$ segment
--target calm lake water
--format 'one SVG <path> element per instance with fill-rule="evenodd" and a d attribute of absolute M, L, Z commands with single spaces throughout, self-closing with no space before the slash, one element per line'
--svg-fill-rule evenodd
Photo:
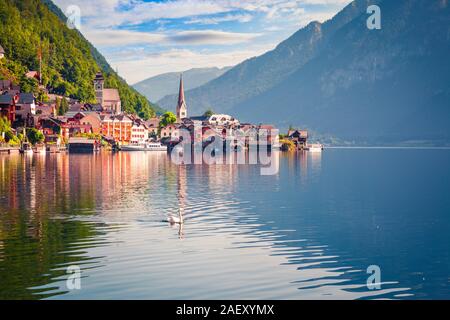
<path fill-rule="evenodd" d="M 279 154 L 279 174 L 261 177 L 258 165 L 197 165 L 175 166 L 164 153 L 129 153 L 85 155 L 64 154 L 40 156 L 0 155 L 0 299 L 24 299 L 388 299 L 450 299 L 450 150 L 388 149 L 326 149 L 323 154 Z M 80 266 L 82 275 L 80 290 L 67 290 L 67 266 Z M 381 271 L 381 289 L 369 290 L 366 284 L 369 265 L 378 265 Z M 180 209 L 186 221 L 182 229 L 164 222 L 168 214 L 178 214 Z"/>

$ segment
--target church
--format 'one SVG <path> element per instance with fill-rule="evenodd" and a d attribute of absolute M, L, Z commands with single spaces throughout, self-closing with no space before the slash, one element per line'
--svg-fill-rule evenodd
<path fill-rule="evenodd" d="M 178 101 L 176 109 L 177 122 L 180 123 L 184 120 L 183 119 L 187 118 L 187 107 L 185 99 L 184 90 L 183 79 L 181 74 L 180 78 L 180 82 L 179 91 Z"/>
<path fill-rule="evenodd" d="M 102 106 L 103 111 L 108 113 L 115 114 L 119 114 L 122 112 L 121 107 L 121 102 L 119 93 L 118 89 L 114 89 L 104 88 L 104 78 L 101 72 L 98 72 L 95 77 L 94 82 L 94 86 L 97 103 Z"/>

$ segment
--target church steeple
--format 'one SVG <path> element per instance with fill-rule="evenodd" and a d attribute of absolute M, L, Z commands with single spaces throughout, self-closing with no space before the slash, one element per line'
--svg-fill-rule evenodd
<path fill-rule="evenodd" d="M 104 99 L 103 99 L 104 79 L 104 78 L 101 72 L 98 72 L 95 77 L 94 82 L 94 87 L 97 103 L 103 106 Z"/>
<path fill-rule="evenodd" d="M 177 121 L 181 121 L 182 119 L 187 118 L 187 106 L 185 100 L 184 92 L 184 88 L 182 74 L 180 76 L 180 84 L 179 91 L 178 102 L 176 110 L 177 114 Z"/>

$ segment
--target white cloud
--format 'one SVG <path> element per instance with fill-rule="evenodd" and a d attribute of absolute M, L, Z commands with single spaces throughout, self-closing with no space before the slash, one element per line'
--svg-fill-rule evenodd
<path fill-rule="evenodd" d="M 105 29 L 103 30 L 85 30 L 84 33 L 87 38 L 98 46 L 107 47 L 114 47 L 130 45 L 144 45 L 148 44 L 161 45 L 229 45 L 247 42 L 259 36 L 259 34 L 253 33 L 247 33 L 227 32 L 215 30 L 173 31 L 153 33 L 151 32 L 144 32 L 125 30 L 117 30 Z"/>
<path fill-rule="evenodd" d="M 194 24 L 211 25 L 215 25 L 224 22 L 230 22 L 234 21 L 242 23 L 246 23 L 252 21 L 253 17 L 252 15 L 248 14 L 227 14 L 227 15 L 219 17 L 201 18 L 193 18 L 189 20 L 185 21 L 185 24 Z"/>
<path fill-rule="evenodd" d="M 196 52 L 184 49 L 174 49 L 163 52 L 153 53 L 146 53 L 142 50 L 123 52 L 119 52 L 114 56 L 111 57 L 112 65 L 119 68 L 119 74 L 127 79 L 129 83 L 135 83 L 145 79 L 162 73 L 171 72 L 181 72 L 192 68 L 211 67 L 222 67 L 235 65 L 251 57 L 259 55 L 274 47 L 268 46 L 249 50 L 239 50 L 228 52 Z"/>
<path fill-rule="evenodd" d="M 331 6 L 342 5 L 350 2 L 350 0 L 238 0 L 172 0 L 164 2 L 146 2 L 139 0 L 99 0 L 95 1 L 87 0 L 55 0 L 55 2 L 63 11 L 70 5 L 78 5 L 81 9 L 82 15 L 89 27 L 103 27 L 101 28 L 125 25 L 134 25 L 150 21 L 162 19 L 192 18 L 201 21 L 199 17 L 217 14 L 223 14 L 230 13 L 237 10 L 245 10 L 246 14 L 237 15 L 238 21 L 242 22 L 251 19 L 250 13 L 254 13 L 261 12 L 266 13 L 269 18 L 282 16 L 282 14 L 289 15 L 298 15 L 304 13 L 304 6 L 309 5 L 316 5 Z M 204 17 L 206 21 L 212 18 L 211 23 L 215 21 L 220 22 L 220 18 L 216 18 Z M 233 15 L 228 15 L 226 19 L 231 19 Z"/>
<path fill-rule="evenodd" d="M 352 0 L 170 0 L 162 2 L 147 2 L 140 0 L 53 0 L 63 11 L 70 5 L 79 5 L 82 16 L 82 27 L 80 31 L 101 51 L 114 67 L 119 67 L 120 74 L 130 82 L 135 82 L 160 73 L 174 71 L 181 71 L 195 67 L 225 66 L 234 65 L 252 56 L 261 54 L 271 48 L 301 27 L 313 20 L 324 21 L 330 18 L 340 9 Z M 232 21 L 232 27 L 225 23 Z"/>

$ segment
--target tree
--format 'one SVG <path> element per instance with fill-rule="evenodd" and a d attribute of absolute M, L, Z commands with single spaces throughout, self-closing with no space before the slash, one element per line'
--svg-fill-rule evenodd
<path fill-rule="evenodd" d="M 293 141 L 286 139 L 281 139 L 279 142 L 281 146 L 281 150 L 284 151 L 294 151 L 296 147 Z"/>
<path fill-rule="evenodd" d="M 55 102 L 55 106 L 56 114 L 58 115 L 62 115 L 60 114 L 60 110 L 61 100 L 57 97 L 56 97 Z"/>
<path fill-rule="evenodd" d="M 41 143 L 43 142 L 45 138 L 42 132 L 34 128 L 29 128 L 31 129 L 27 129 L 27 137 L 30 142 L 34 145 L 34 144 Z"/>
<path fill-rule="evenodd" d="M 65 114 L 69 109 L 69 105 L 66 98 L 62 97 L 64 98 L 60 99 L 56 98 L 56 106 L 57 114 L 61 116 Z"/>
<path fill-rule="evenodd" d="M 202 115 L 209 118 L 210 117 L 214 114 L 214 111 L 211 109 L 209 109 Z"/>
<path fill-rule="evenodd" d="M 40 102 L 48 102 L 49 100 L 49 98 L 46 92 L 45 91 L 40 89 L 38 92 L 37 96 L 37 100 Z"/>
<path fill-rule="evenodd" d="M 162 115 L 159 125 L 160 128 L 165 127 L 170 124 L 174 123 L 178 120 L 177 119 L 174 113 L 170 112 L 167 112 Z"/>
<path fill-rule="evenodd" d="M 11 129 L 11 122 L 5 117 L 1 117 L 0 115 L 0 134 L 4 132 L 9 132 Z"/>

